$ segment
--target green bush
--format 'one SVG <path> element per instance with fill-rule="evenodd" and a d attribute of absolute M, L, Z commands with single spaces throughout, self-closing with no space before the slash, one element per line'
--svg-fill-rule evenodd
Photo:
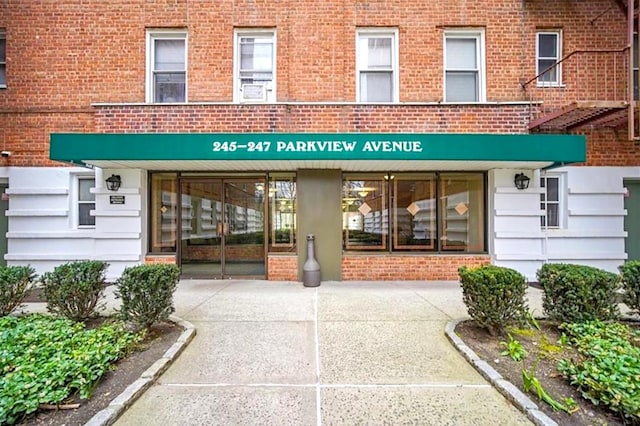
<path fill-rule="evenodd" d="M 596 319 L 605 320 L 615 319 L 619 317 L 619 311 L 617 303 L 617 291 L 620 285 L 620 280 L 618 275 L 596 268 L 588 266 L 569 264 L 545 264 L 537 273 L 537 277 L 544 291 L 543 300 L 543 309 L 548 318 L 561 322 L 582 322 Z"/>
<path fill-rule="evenodd" d="M 0 318 L 0 425 L 19 423 L 27 414 L 35 412 L 41 404 L 59 405 L 78 392 L 81 399 L 87 399 L 95 383 L 100 379 L 113 363 L 127 354 L 142 337 L 127 332 L 123 324 L 104 324 L 98 328 L 87 330 L 82 323 L 74 323 L 67 319 L 50 317 L 43 315 L 28 315 L 19 317 L 9 316 Z"/>
<path fill-rule="evenodd" d="M 44 273 L 41 279 L 47 304 L 47 310 L 52 313 L 76 321 L 82 321 L 97 314 L 98 310 L 104 308 L 104 304 L 98 303 L 104 298 L 105 274 L 108 263 L 100 261 L 76 261 L 57 266 L 52 272 Z"/>
<path fill-rule="evenodd" d="M 640 261 L 631 261 L 624 264 L 619 267 L 622 279 L 623 295 L 623 301 L 632 311 L 639 315 L 640 315 Z"/>
<path fill-rule="evenodd" d="M 131 323 L 137 329 L 147 329 L 156 322 L 167 320 L 170 314 L 175 311 L 173 304 L 173 295 L 179 279 L 179 269 L 176 265 L 166 264 L 156 264 L 154 265 L 142 265 L 126 268 L 121 276 L 116 282 L 116 296 L 122 300 L 122 304 L 119 310 L 119 314 L 122 319 Z"/>
<path fill-rule="evenodd" d="M 640 332 L 620 323 L 607 323 L 596 320 L 583 323 L 563 324 L 562 327 L 570 337 L 570 344 L 575 347 L 580 355 L 577 360 L 562 359 L 558 365 L 558 370 L 581 392 L 582 396 L 597 405 L 602 405 L 620 414 L 631 424 L 640 424 Z"/>
<path fill-rule="evenodd" d="M 526 290 L 528 285 L 524 276 L 512 269 L 491 265 L 485 265 L 471 269 L 464 267 L 459 268 L 459 274 L 463 292 L 463 299 L 470 317 L 480 326 L 487 329 L 494 336 L 497 331 L 501 331 L 508 325 L 514 323 L 521 323 L 525 321 L 528 310 L 525 299 Z"/>
<path fill-rule="evenodd" d="M 29 266 L 5 266 L 0 268 L 0 316 L 4 316 L 10 314 L 14 309 L 20 305 L 31 285 L 35 276 L 34 269 Z"/>

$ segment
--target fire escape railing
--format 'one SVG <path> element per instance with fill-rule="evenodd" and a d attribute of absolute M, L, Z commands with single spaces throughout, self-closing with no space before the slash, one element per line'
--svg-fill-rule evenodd
<path fill-rule="evenodd" d="M 577 50 L 570 53 L 532 78 L 522 83 L 525 99 L 531 103 L 530 114 L 530 120 L 538 122 L 545 117 L 571 105 L 582 104 L 604 105 L 608 102 L 613 105 L 633 107 L 633 70 L 630 66 L 631 62 L 630 47 L 616 50 Z M 556 82 L 543 81 L 550 73 L 557 76 Z"/>

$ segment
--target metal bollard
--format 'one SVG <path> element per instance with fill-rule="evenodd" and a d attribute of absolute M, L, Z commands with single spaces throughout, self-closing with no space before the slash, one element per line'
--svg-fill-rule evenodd
<path fill-rule="evenodd" d="M 320 266 L 315 257 L 315 249 L 314 245 L 315 237 L 312 233 L 307 236 L 307 258 L 303 266 L 303 285 L 306 287 L 316 287 L 320 285 Z"/>

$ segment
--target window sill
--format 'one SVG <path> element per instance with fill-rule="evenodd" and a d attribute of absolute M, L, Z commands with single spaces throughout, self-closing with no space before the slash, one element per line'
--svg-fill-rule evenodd
<path fill-rule="evenodd" d="M 537 83 L 536 86 L 538 88 L 545 88 L 554 89 L 565 88 L 566 86 L 566 84 L 562 83 Z"/>

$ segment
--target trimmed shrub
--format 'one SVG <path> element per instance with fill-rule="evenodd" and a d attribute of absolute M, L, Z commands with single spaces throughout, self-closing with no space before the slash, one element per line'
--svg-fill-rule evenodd
<path fill-rule="evenodd" d="M 628 262 L 620 266 L 619 270 L 621 274 L 623 293 L 623 302 L 636 314 L 640 315 L 640 261 L 637 260 Z"/>
<path fill-rule="evenodd" d="M 33 268 L 29 266 L 4 266 L 0 268 L 0 316 L 8 315 L 17 307 L 22 303 L 35 277 L 35 272 Z"/>
<path fill-rule="evenodd" d="M 514 323 L 523 323 L 526 319 L 528 309 L 525 299 L 525 295 L 528 285 L 524 276 L 512 269 L 493 265 L 485 265 L 471 269 L 462 267 L 458 270 L 463 291 L 463 299 L 470 317 L 480 326 L 487 329 L 493 336 L 498 331 L 502 331 L 508 325 Z"/>
<path fill-rule="evenodd" d="M 76 261 L 57 266 L 52 272 L 44 273 L 41 279 L 47 304 L 48 312 L 76 321 L 82 321 L 98 314 L 98 310 L 105 308 L 103 304 L 98 303 L 104 298 L 105 274 L 108 263 L 101 261 Z"/>
<path fill-rule="evenodd" d="M 617 291 L 620 286 L 620 280 L 618 275 L 596 268 L 588 266 L 571 264 L 545 264 L 537 273 L 537 277 L 544 291 L 543 300 L 543 308 L 545 313 L 550 319 L 562 322 L 583 322 L 597 319 L 602 320 L 610 320 L 619 318 L 619 311 L 617 303 Z"/>
<path fill-rule="evenodd" d="M 179 279 L 179 269 L 177 265 L 169 264 L 151 264 L 130 267 L 126 268 L 121 276 L 116 282 L 116 296 L 123 301 L 118 313 L 123 320 L 129 322 L 138 330 L 147 329 L 157 322 L 167 320 L 170 314 L 175 311 L 173 304 L 173 295 Z"/>

